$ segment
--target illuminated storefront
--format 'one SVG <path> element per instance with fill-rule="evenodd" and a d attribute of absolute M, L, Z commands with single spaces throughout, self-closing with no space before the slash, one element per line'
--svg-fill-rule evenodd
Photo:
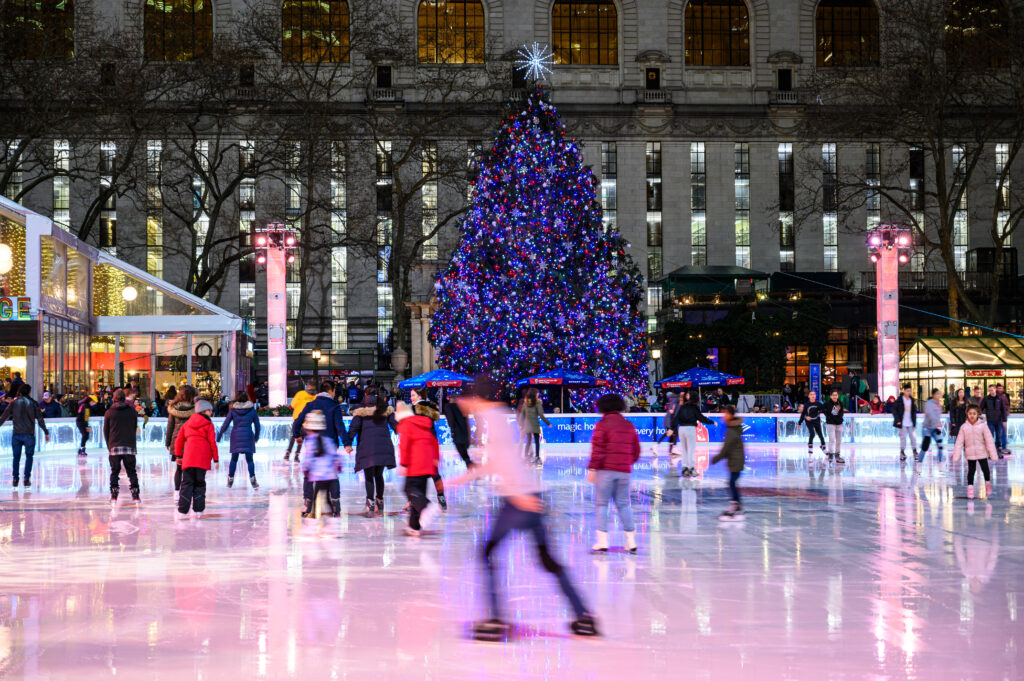
<path fill-rule="evenodd" d="M 1003 384 L 1009 395 L 1013 411 L 1020 411 L 1024 378 L 1024 342 L 1011 336 L 974 336 L 970 337 L 939 337 L 919 338 L 903 355 L 900 362 L 900 381 L 910 383 L 919 399 L 925 399 L 935 387 L 945 394 L 952 387 L 973 389 L 976 385 L 985 394 L 989 385 Z"/>
<path fill-rule="evenodd" d="M 243 320 L 76 239 L 46 218 L 0 197 L 0 380 L 20 371 L 28 383 L 60 393 L 137 382 L 144 393 L 152 396 L 172 385 L 191 384 L 211 397 L 232 393 L 251 381 L 251 346 L 243 332 Z"/>

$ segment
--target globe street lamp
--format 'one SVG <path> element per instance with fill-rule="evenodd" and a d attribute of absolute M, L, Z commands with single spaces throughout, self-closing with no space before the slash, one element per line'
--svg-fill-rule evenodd
<path fill-rule="evenodd" d="M 311 352 L 311 357 L 314 362 L 314 372 L 313 376 L 314 384 L 318 384 L 318 375 L 319 363 L 322 357 L 322 351 L 319 349 L 313 349 Z"/>
<path fill-rule="evenodd" d="M 655 361 L 655 383 L 657 383 L 660 378 L 661 369 L 660 364 L 661 360 L 662 352 L 660 348 L 654 348 L 651 352 L 652 359 Z"/>

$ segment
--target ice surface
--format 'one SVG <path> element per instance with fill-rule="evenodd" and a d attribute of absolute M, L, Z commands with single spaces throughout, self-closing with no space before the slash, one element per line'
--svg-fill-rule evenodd
<path fill-rule="evenodd" d="M 107 458 L 94 453 L 80 466 L 72 452 L 37 456 L 31 491 L 10 489 L 10 452 L 0 462 L 0 679 L 355 679 L 359 680 L 640 679 L 1024 679 L 1024 465 L 1018 457 L 995 466 L 993 498 L 967 502 L 962 472 L 945 473 L 930 457 L 919 476 L 899 465 L 894 448 L 865 445 L 843 451 L 850 463 L 840 470 L 809 463 L 802 447 L 749 446 L 749 468 L 741 479 L 747 511 L 746 522 L 724 525 L 716 519 L 727 503 L 724 467 L 717 466 L 695 482 L 665 475 L 665 456 L 654 471 L 647 445 L 633 482 L 640 555 L 589 556 L 593 535 L 592 488 L 584 482 L 586 447 L 550 447 L 545 469 L 554 553 L 568 565 L 606 636 L 596 641 L 569 638 L 565 626 L 571 612 L 550 577 L 538 569 L 526 538 L 516 538 L 499 551 L 504 594 L 517 627 L 508 644 L 479 644 L 465 638 L 466 625 L 484 613 L 478 550 L 493 511 L 486 482 L 453 492 L 438 534 L 415 539 L 403 537 L 399 478 L 389 477 L 386 519 L 362 519 L 362 481 L 348 471 L 342 477 L 343 516 L 337 523 L 300 521 L 301 474 L 274 449 L 257 453 L 259 491 L 252 491 L 241 470 L 232 489 L 225 488 L 226 464 L 209 476 L 207 516 L 198 521 L 174 521 L 171 464 L 162 450 L 140 454 L 143 506 L 133 507 L 123 474 L 120 507 L 110 510 Z M 446 478 L 461 471 L 461 463 L 447 451 Z M 616 519 L 611 543 L 623 545 Z"/>

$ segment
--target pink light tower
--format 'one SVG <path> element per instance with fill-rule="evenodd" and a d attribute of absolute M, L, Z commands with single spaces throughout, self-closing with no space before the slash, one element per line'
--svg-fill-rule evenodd
<path fill-rule="evenodd" d="M 898 266 L 909 262 L 912 243 L 911 230 L 901 225 L 884 224 L 868 231 L 866 242 L 869 250 L 869 258 L 876 268 L 876 306 L 878 353 L 877 362 L 878 380 L 878 392 L 882 399 L 899 394 L 899 312 L 898 293 L 899 289 Z"/>
<path fill-rule="evenodd" d="M 257 255 L 257 263 L 265 267 L 267 278 L 267 338 L 268 350 L 267 361 L 269 397 L 270 405 L 277 406 L 287 404 L 287 359 L 286 336 L 287 305 L 286 284 L 286 264 L 295 261 L 294 251 L 298 245 L 294 233 L 283 224 L 272 223 L 255 231 L 253 244 Z"/>

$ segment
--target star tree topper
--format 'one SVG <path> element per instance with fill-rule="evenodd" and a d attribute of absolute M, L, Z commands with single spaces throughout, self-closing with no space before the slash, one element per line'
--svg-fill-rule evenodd
<path fill-rule="evenodd" d="M 531 45 L 524 45 L 519 49 L 516 64 L 517 70 L 525 71 L 526 77 L 537 81 L 545 80 L 552 71 L 551 66 L 554 62 L 554 55 L 549 46 L 535 42 Z"/>

